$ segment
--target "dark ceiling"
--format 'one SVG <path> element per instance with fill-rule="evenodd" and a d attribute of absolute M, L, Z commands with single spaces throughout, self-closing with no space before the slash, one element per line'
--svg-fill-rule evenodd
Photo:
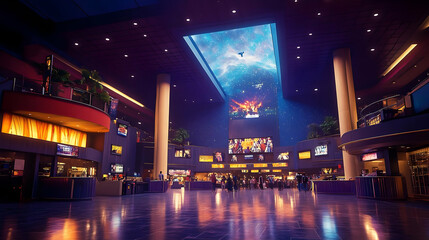
<path fill-rule="evenodd" d="M 201 102 L 206 103 L 223 101 L 219 94 L 183 40 L 185 35 L 272 22 L 277 24 L 278 38 L 282 76 L 283 95 L 287 98 L 295 98 L 304 97 L 314 93 L 315 88 L 319 89 L 318 94 L 333 94 L 333 79 L 332 52 L 336 49 L 346 47 L 351 49 L 355 86 L 358 96 L 363 98 L 362 102 L 367 99 L 375 99 L 399 90 L 398 88 L 409 83 L 413 79 L 407 78 L 404 83 L 388 88 L 383 87 L 381 74 L 412 42 L 421 41 L 423 35 L 428 34 L 428 29 L 419 32 L 418 28 L 429 14 L 429 1 L 319 0 L 212 0 L 181 0 L 91 1 L 77 0 L 57 1 L 21 0 L 42 17 L 54 22 L 50 36 L 52 44 L 66 54 L 80 67 L 97 69 L 107 82 L 137 99 L 154 110 L 156 74 L 161 73 L 170 73 L 172 77 L 172 102 Z M 426 55 L 427 46 L 422 47 L 423 43 L 419 43 L 419 51 Z M 375 87 L 377 91 L 368 91 Z"/>

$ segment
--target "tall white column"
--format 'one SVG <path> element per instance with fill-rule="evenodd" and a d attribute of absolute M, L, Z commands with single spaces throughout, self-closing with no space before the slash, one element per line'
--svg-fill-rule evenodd
<path fill-rule="evenodd" d="M 170 91 L 170 74 L 159 74 L 157 77 L 157 82 L 155 116 L 155 125 L 154 148 L 154 168 L 153 179 L 157 179 L 161 170 L 166 178 L 167 173 L 168 157 L 168 140 L 169 118 Z"/>
<path fill-rule="evenodd" d="M 339 49 L 334 51 L 333 55 L 333 59 L 335 79 L 339 120 L 340 132 L 341 137 L 345 133 L 353 130 L 357 128 L 357 113 L 355 95 L 352 71 L 351 63 L 350 50 L 348 49 Z M 360 166 L 358 157 L 351 155 L 345 151 L 343 151 L 343 162 L 345 174 L 345 179 L 352 179 L 359 174 L 358 164 Z"/>

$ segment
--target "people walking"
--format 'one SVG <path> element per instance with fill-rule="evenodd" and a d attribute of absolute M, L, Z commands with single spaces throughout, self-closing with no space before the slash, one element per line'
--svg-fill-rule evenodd
<path fill-rule="evenodd" d="M 259 178 L 259 187 L 262 191 L 264 189 L 263 182 L 264 184 L 264 180 L 262 175 L 260 175 Z"/>
<path fill-rule="evenodd" d="M 216 176 L 214 172 L 211 176 L 212 190 L 215 191 L 216 191 L 216 183 L 217 179 L 216 181 Z"/>

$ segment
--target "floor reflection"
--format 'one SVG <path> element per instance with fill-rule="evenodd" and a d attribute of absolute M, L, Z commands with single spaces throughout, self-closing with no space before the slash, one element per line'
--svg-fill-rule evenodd
<path fill-rule="evenodd" d="M 23 204 L 0 204 L 0 239 L 208 239 L 387 239 L 429 239 L 429 208 L 428 204 L 409 202 L 388 202 L 358 199 L 353 196 L 329 195 L 319 195 L 309 192 L 299 192 L 295 189 L 275 190 L 244 190 L 232 193 L 221 191 L 188 191 L 180 190 L 170 190 L 164 194 L 147 194 L 118 197 L 96 197 L 93 201 L 71 202 L 35 202 Z"/>

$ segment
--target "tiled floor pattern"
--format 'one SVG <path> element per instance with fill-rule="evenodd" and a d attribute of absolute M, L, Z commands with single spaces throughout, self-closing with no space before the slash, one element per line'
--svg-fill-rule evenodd
<path fill-rule="evenodd" d="M 170 190 L 164 194 L 146 194 L 117 197 L 96 197 L 92 201 L 58 202 L 0 203 L 0 239 L 172 239 L 341 239 L 347 240 L 352 239 L 429 239 L 429 203 L 421 202 L 392 202 L 358 199 L 354 196 L 332 195 L 316 195 L 310 192 L 299 192 L 294 189 L 276 190 L 243 190 L 235 193 L 203 191 L 187 191 L 181 190 Z"/>

